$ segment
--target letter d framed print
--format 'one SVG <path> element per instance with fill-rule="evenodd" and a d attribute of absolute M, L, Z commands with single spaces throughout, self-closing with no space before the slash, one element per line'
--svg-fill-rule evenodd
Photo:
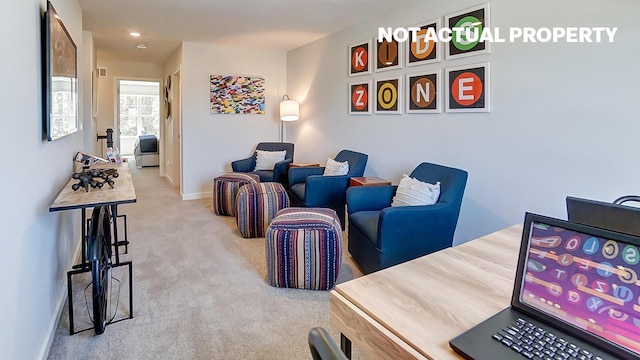
<path fill-rule="evenodd" d="M 490 67 L 488 62 L 454 67 L 450 67 L 445 70 L 445 86 L 447 87 L 446 102 L 446 112 L 490 112 Z"/>

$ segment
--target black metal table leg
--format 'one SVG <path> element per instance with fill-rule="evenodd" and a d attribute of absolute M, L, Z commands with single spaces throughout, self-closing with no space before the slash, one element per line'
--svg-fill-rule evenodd
<path fill-rule="evenodd" d="M 115 246 L 115 259 L 116 259 L 115 263 L 116 265 L 120 264 L 119 253 L 118 244 L 119 244 L 118 240 L 117 219 L 118 215 L 117 214 L 117 205 L 111 205 L 111 210 L 113 221 L 113 243 Z"/>
<path fill-rule="evenodd" d="M 342 333 L 340 333 L 340 344 L 342 352 L 344 353 L 347 358 L 351 358 L 351 352 L 352 352 L 351 348 L 352 344 L 350 339 L 349 339 Z"/>

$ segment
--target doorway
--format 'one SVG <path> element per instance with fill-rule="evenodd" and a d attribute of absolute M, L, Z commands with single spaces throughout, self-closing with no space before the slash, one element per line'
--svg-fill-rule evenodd
<path fill-rule="evenodd" d="M 139 135 L 154 135 L 159 138 L 160 132 L 160 82 L 156 81 L 124 80 L 117 80 L 118 94 L 118 117 L 119 139 L 119 148 L 121 156 L 133 156 L 134 150 L 135 142 Z"/>

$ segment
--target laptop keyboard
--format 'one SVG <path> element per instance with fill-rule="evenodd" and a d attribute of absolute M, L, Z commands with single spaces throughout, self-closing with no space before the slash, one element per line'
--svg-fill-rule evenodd
<path fill-rule="evenodd" d="M 521 354 L 525 358 L 539 360 L 604 360 L 599 356 L 593 355 L 591 352 L 565 340 L 521 318 L 520 318 L 509 327 L 503 329 L 492 336 L 493 339 L 510 348 L 514 351 Z"/>

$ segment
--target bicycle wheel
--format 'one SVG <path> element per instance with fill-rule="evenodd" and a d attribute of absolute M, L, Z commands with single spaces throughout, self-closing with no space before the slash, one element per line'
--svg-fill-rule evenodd
<path fill-rule="evenodd" d="M 107 322 L 108 302 L 110 270 L 110 257 L 111 239 L 110 214 L 107 207 L 98 207 L 93 210 L 91 225 L 91 229 L 89 241 L 89 255 L 88 259 L 91 261 L 92 277 L 93 320 L 95 333 L 100 335 L 104 332 Z"/>

